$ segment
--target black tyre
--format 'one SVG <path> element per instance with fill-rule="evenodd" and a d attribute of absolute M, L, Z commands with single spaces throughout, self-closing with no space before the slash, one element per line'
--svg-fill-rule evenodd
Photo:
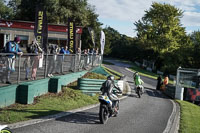
<path fill-rule="evenodd" d="M 106 121 L 107 123 L 109 113 L 106 105 L 100 105 L 100 109 L 99 114 L 100 123 L 105 124 L 106 124 Z"/>
<path fill-rule="evenodd" d="M 140 92 L 140 88 L 138 86 L 137 91 L 138 92 L 136 92 L 139 98 L 141 97 Z"/>
<path fill-rule="evenodd" d="M 0 133 L 12 133 L 12 132 L 9 128 L 5 128 L 1 130 Z"/>
<path fill-rule="evenodd" d="M 138 92 L 138 97 L 141 98 L 140 92 Z"/>

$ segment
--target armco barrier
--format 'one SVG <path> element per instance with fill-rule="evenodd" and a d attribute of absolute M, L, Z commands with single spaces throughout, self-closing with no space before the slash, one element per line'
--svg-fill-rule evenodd
<path fill-rule="evenodd" d="M 102 84 L 105 80 L 94 79 L 80 78 L 78 80 L 78 88 L 84 93 L 89 94 L 96 93 L 100 93 L 100 89 Z"/>
<path fill-rule="evenodd" d="M 34 99 L 34 97 L 39 96 L 48 92 L 48 91 L 51 92 L 57 93 L 57 92 L 61 91 L 61 87 L 62 85 L 66 85 L 77 80 L 79 78 L 83 76 L 88 71 L 83 71 L 81 72 L 73 73 L 65 75 L 59 76 L 54 77 L 49 79 L 49 78 L 38 80 L 27 82 L 26 82 L 19 84 L 1 87 L 0 88 L 0 108 L 8 106 L 15 103 L 15 102 L 25 104 L 29 104 L 33 103 Z"/>
<path fill-rule="evenodd" d="M 99 93 L 101 92 L 100 89 L 102 85 L 103 82 L 105 82 L 105 80 L 95 79 L 79 78 L 78 81 L 78 87 L 83 93 L 91 95 L 91 94 L 95 93 Z M 119 82 L 115 80 L 115 83 Z"/>

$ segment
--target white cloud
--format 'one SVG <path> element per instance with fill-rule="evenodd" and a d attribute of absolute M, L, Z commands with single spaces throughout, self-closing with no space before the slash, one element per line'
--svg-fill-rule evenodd
<path fill-rule="evenodd" d="M 131 33 L 136 34 L 133 29 L 135 29 L 134 25 L 132 24 L 136 21 L 137 21 L 142 18 L 145 13 L 145 10 L 149 10 L 153 1 L 151 0 L 108 0 L 104 1 L 100 0 L 88 0 L 88 1 L 91 5 L 95 5 L 97 13 L 99 16 L 100 20 L 107 19 L 112 19 L 116 21 L 118 21 L 117 20 L 130 22 L 130 25 L 128 29 L 122 29 L 122 25 L 121 27 L 117 29 L 120 33 L 126 31 L 126 34 Z M 163 0 L 155 0 L 155 2 L 157 2 L 169 4 L 173 5 L 178 8 L 184 11 L 184 15 L 182 19 L 181 19 L 183 26 L 187 27 L 188 26 L 200 26 L 200 12 L 197 8 L 196 6 L 200 5 L 200 0 L 167 0 L 169 1 Z M 104 25 L 110 25 L 112 28 L 112 23 L 108 23 Z M 124 26 L 124 28 L 128 28 L 126 27 Z"/>
<path fill-rule="evenodd" d="M 184 17 L 180 20 L 182 20 L 182 23 L 185 27 L 190 26 L 200 26 L 200 11 L 199 13 L 197 12 L 184 12 Z"/>

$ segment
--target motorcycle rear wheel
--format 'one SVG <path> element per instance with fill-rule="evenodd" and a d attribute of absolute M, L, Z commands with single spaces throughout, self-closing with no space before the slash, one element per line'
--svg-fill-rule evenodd
<path fill-rule="evenodd" d="M 141 94 L 140 87 L 139 89 L 138 87 L 136 92 L 139 98 L 141 98 Z"/>
<path fill-rule="evenodd" d="M 100 123 L 105 124 L 106 124 L 106 123 L 108 119 L 109 112 L 107 106 L 105 105 L 100 105 L 100 110 L 99 115 Z"/>

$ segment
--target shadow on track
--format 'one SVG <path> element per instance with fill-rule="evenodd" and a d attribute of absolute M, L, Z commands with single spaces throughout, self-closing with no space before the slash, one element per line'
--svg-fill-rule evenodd
<path fill-rule="evenodd" d="M 71 123 L 82 124 L 100 124 L 99 120 L 98 113 L 86 112 L 78 112 L 76 113 L 75 113 L 65 117 L 62 117 L 55 120 L 60 121 Z"/>
<path fill-rule="evenodd" d="M 149 88 L 145 88 L 145 91 L 143 95 L 147 95 L 153 97 L 161 98 L 166 99 L 172 99 L 166 95 L 162 92 L 154 89 Z M 131 92 L 131 94 L 127 94 L 126 96 L 136 98 L 138 98 L 138 96 L 135 91 L 135 89 L 132 89 Z"/>
<path fill-rule="evenodd" d="M 170 97 L 166 96 L 168 95 L 163 94 L 163 92 L 153 89 L 147 88 L 149 89 L 146 89 L 145 93 L 150 96 L 153 97 L 161 98 L 166 99 L 170 99 Z"/>

